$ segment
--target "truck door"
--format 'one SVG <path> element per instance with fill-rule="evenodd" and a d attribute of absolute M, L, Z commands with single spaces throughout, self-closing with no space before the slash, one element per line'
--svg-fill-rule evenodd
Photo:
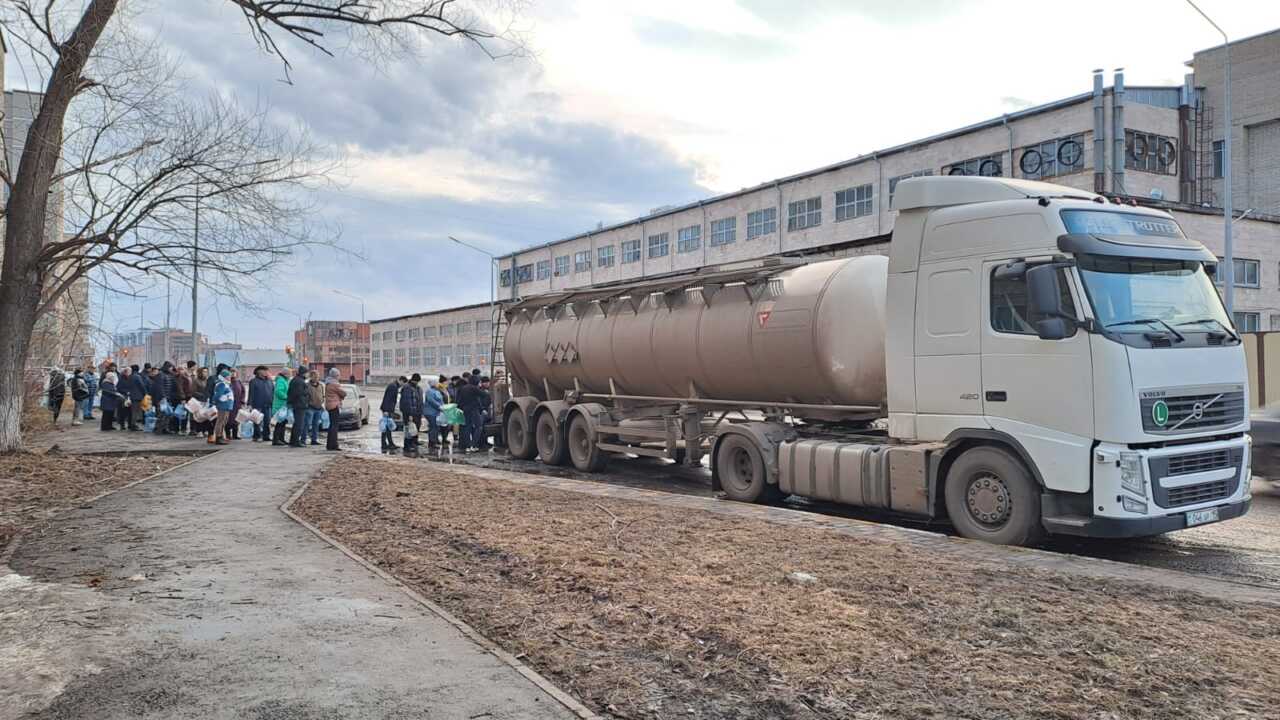
<path fill-rule="evenodd" d="M 915 373 L 917 416 L 917 437 L 922 440 L 941 440 L 957 428 L 970 427 L 979 422 L 983 411 L 981 399 L 980 330 L 981 305 L 980 301 L 982 261 L 974 257 L 921 264 L 919 272 L 915 346 Z"/>
<path fill-rule="evenodd" d="M 1035 318 L 1029 317 L 1026 277 L 996 278 L 995 271 L 1003 262 L 987 262 L 983 270 L 982 373 L 984 414 L 992 428 L 1014 437 L 1030 455 L 1048 489 L 1083 492 L 1090 488 L 1089 464 L 1093 435 L 1092 368 L 1088 333 L 1078 327 L 1072 336 L 1059 340 L 1039 339 L 1034 326 Z M 1069 272 L 1063 268 L 1061 277 L 1065 304 L 1080 318 L 1081 296 Z"/>

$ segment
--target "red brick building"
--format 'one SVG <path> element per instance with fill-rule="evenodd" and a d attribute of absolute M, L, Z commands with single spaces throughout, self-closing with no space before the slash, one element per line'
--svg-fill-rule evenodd
<path fill-rule="evenodd" d="M 308 321 L 303 328 L 295 332 L 294 346 L 296 355 L 311 371 L 326 372 L 331 368 L 337 368 L 342 379 L 347 380 L 353 377 L 362 384 L 368 376 L 370 359 L 370 324 L 353 321 Z"/>

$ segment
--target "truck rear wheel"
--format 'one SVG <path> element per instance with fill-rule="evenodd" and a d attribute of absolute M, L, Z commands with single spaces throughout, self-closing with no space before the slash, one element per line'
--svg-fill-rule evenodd
<path fill-rule="evenodd" d="M 528 426 L 527 417 L 522 409 L 516 408 L 507 414 L 505 421 L 503 436 L 511 456 L 518 459 L 529 460 L 536 456 L 537 450 L 533 435 Z"/>
<path fill-rule="evenodd" d="M 946 478 L 944 496 L 949 519 L 961 536 L 1004 545 L 1032 545 L 1043 539 L 1045 532 L 1041 522 L 1040 489 L 1028 470 L 1018 459 L 1005 450 L 992 447 L 976 447 L 964 452 L 951 467 Z"/>
<path fill-rule="evenodd" d="M 562 428 L 551 411 L 543 411 L 538 416 L 535 422 L 535 435 L 538 454 L 545 465 L 564 465 L 568 458 L 567 445 Z"/>
<path fill-rule="evenodd" d="M 715 466 L 721 487 L 728 499 L 744 502 L 755 502 L 772 499 L 778 495 L 776 487 L 768 484 L 765 465 L 760 451 L 751 440 L 739 434 L 726 434 L 719 443 L 715 457 Z"/>
<path fill-rule="evenodd" d="M 599 448 L 590 421 L 580 413 L 574 413 L 570 421 L 566 435 L 568 451 L 572 463 L 576 469 L 585 472 L 598 472 L 604 469 L 608 460 L 607 454 Z"/>

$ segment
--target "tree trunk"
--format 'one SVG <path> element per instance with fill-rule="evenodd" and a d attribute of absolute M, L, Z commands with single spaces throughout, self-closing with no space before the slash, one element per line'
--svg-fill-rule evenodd
<path fill-rule="evenodd" d="M 39 261 L 44 239 L 49 190 L 61 150 L 64 121 L 70 103 L 80 89 L 84 68 L 107 23 L 115 12 L 119 0 L 91 0 L 70 37 L 58 48 L 59 56 L 50 76 L 41 106 L 31 125 L 7 206 L 3 261 L 0 271 L 0 359 L 0 453 L 21 450 L 20 420 L 24 393 L 23 377 L 30 350 L 30 340 L 47 268 Z M 61 228 L 62 218 L 56 218 L 57 226 Z"/>

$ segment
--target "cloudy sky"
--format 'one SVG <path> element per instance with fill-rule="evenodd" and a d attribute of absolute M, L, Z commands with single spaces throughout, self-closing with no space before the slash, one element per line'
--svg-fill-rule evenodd
<path fill-rule="evenodd" d="M 342 228 L 342 244 L 364 255 L 359 263 L 327 251 L 298 256 L 278 268 L 270 303 L 278 309 L 258 317 L 222 299 L 202 312 L 201 331 L 251 347 L 279 347 L 288 341 L 299 317 L 358 319 L 359 304 L 330 290 L 362 295 L 370 319 L 488 300 L 488 258 L 448 242 L 449 234 L 498 254 L 633 217 L 658 205 L 688 202 L 1088 90 L 1091 69 L 1125 67 L 1129 84 L 1179 84 L 1193 51 L 1218 43 L 1220 36 L 1186 4 L 1174 0 L 1045 2 L 914 0 L 648 0 L 641 4 L 596 0 L 533 0 L 518 20 L 533 52 L 532 57 L 491 61 L 475 48 L 439 37 L 420 57 L 373 66 L 347 54 L 329 58 L 296 45 L 286 47 L 296 69 L 285 85 L 279 61 L 261 55 L 228 0 L 153 0 L 147 26 L 177 58 L 191 92 L 231 95 L 248 104 L 267 103 L 280 122 L 304 124 L 317 142 L 341 149 L 347 159 L 336 188 L 325 190 L 318 205 Z M 1241 0 L 1200 0 L 1201 6 L 1235 37 L 1280 28 L 1280 4 Z M 109 297 L 100 323 L 106 328 L 164 321 L 163 292 L 145 301 Z M 176 325 L 190 327 L 190 305 L 175 298 Z M 7 87 L 23 87 L 10 64 Z"/>

